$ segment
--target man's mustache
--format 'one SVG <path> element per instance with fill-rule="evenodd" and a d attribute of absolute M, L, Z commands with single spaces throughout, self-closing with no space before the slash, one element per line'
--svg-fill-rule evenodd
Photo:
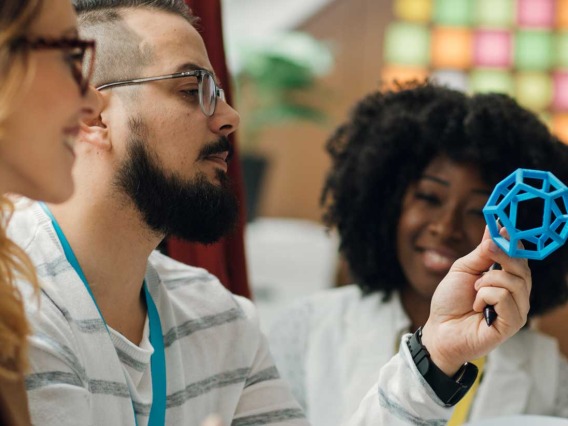
<path fill-rule="evenodd" d="M 199 155 L 199 160 L 204 159 L 209 156 L 215 154 L 223 152 L 228 152 L 227 163 L 232 159 L 234 153 L 234 149 L 232 145 L 229 141 L 227 137 L 221 137 L 215 142 L 209 144 L 202 148 Z"/>

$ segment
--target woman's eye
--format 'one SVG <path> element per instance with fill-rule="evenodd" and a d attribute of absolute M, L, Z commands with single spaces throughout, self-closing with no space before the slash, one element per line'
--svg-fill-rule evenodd
<path fill-rule="evenodd" d="M 440 200 L 436 195 L 420 192 L 416 192 L 415 194 L 415 198 L 426 202 L 430 204 L 434 204 L 436 205 L 440 204 Z"/>
<path fill-rule="evenodd" d="M 79 50 L 70 50 L 65 53 L 65 59 L 70 65 L 81 67 L 82 65 L 83 58 L 83 54 L 82 50 L 78 49 Z"/>
<path fill-rule="evenodd" d="M 484 216 L 482 209 L 471 209 L 469 212 L 471 215 L 478 216 L 483 218 Z"/>

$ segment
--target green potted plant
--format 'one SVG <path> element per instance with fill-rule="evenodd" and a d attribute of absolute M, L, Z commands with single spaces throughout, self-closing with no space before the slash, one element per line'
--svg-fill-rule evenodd
<path fill-rule="evenodd" d="M 240 109 L 244 112 L 241 118 L 241 128 L 239 139 L 242 150 L 243 171 L 247 196 L 248 221 L 255 216 L 261 184 L 268 162 L 257 150 L 263 131 L 268 127 L 298 121 L 307 121 L 321 123 L 326 121 L 326 114 L 317 107 L 310 104 L 308 100 L 313 93 L 323 90 L 318 83 L 318 77 L 327 73 L 331 68 L 333 61 L 331 50 L 326 44 L 305 33 L 297 32 L 287 32 L 265 40 L 241 44 L 238 48 L 240 65 L 235 77 L 237 100 Z"/>

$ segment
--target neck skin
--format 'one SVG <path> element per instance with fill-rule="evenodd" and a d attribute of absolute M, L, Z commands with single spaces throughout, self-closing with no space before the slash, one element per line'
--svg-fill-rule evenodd
<path fill-rule="evenodd" d="M 409 285 L 406 285 L 400 292 L 401 303 L 405 312 L 411 320 L 411 332 L 413 332 L 419 327 L 424 325 L 428 319 L 430 314 L 430 309 L 431 299 L 423 296 L 412 290 Z"/>
<path fill-rule="evenodd" d="M 33 184 L 26 184 L 26 179 L 14 170 L 12 166 L 11 166 L 1 159 L 0 160 L 0 193 L 3 197 L 9 194 L 14 195 L 22 195 L 28 198 L 37 199 L 46 195 L 41 191 L 37 190 Z M 3 154 L 0 150 L 0 156 Z"/>
<path fill-rule="evenodd" d="M 123 195 L 115 193 L 105 193 L 105 189 L 114 187 L 111 182 L 104 182 L 91 178 L 82 180 L 78 177 L 75 195 L 65 203 L 49 207 L 64 233 L 76 256 L 107 324 L 137 345 L 141 342 L 146 315 L 146 305 L 142 289 L 148 258 L 163 237 L 150 231 L 130 200 Z"/>
<path fill-rule="evenodd" d="M 0 166 L 0 192 L 1 194 L 5 194 L 14 190 L 15 189 L 15 185 L 11 184 L 12 176 L 10 173 L 4 170 L 5 168 L 1 163 Z"/>

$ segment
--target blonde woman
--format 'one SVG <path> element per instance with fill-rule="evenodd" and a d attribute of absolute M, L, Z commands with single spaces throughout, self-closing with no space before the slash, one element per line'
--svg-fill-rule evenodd
<path fill-rule="evenodd" d="M 75 13 L 69 0 L 1 0 L 0 5 L 0 206 L 1 210 L 0 239 L 0 425 L 26 425 L 30 423 L 22 377 L 26 367 L 26 338 L 29 332 L 20 295 L 14 284 L 19 278 L 27 281 L 37 288 L 38 284 L 34 270 L 25 253 L 6 236 L 5 228 L 13 206 L 5 193 L 14 193 L 51 202 L 61 202 L 69 198 L 74 190 L 71 171 L 74 160 L 74 140 L 80 129 L 80 120 L 97 115 L 100 107 L 96 93 L 89 85 L 94 55 L 94 42 L 78 39 Z"/>

